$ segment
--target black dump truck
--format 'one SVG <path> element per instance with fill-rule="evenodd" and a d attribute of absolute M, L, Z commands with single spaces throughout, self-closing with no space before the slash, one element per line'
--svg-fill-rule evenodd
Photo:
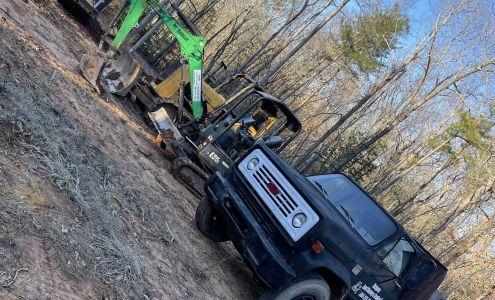
<path fill-rule="evenodd" d="M 196 223 L 203 235 L 216 242 L 231 240 L 248 265 L 268 288 L 262 299 L 352 299 L 371 300 L 394 299 L 427 299 L 437 290 L 448 270 L 407 233 L 405 229 L 356 183 L 341 173 L 306 177 L 295 171 L 267 146 L 260 141 L 232 166 L 229 172 L 216 172 L 208 180 L 205 186 L 206 196 L 199 204 L 196 214 Z"/>

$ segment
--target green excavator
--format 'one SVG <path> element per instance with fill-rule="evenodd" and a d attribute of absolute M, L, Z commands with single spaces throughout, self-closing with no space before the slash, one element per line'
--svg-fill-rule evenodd
<path fill-rule="evenodd" d="M 147 9 L 151 7 L 176 39 L 180 46 L 180 51 L 189 72 L 192 114 L 195 119 L 200 119 L 204 114 L 202 100 L 202 83 L 203 55 L 206 39 L 200 35 L 195 27 L 173 2 L 168 1 L 181 20 L 188 28 L 182 25 L 156 0 L 127 0 L 120 9 L 110 27 L 112 28 L 125 9 L 129 9 L 113 40 L 108 43 L 109 49 L 103 53 L 103 43 L 108 42 L 108 39 L 103 38 L 96 55 L 85 54 L 81 59 L 80 68 L 83 76 L 96 87 L 102 79 L 114 93 L 125 96 L 140 74 L 140 65 L 127 53 L 118 53 L 120 47 L 133 28 L 137 26 Z M 183 66 L 182 70 L 187 69 Z"/>
<path fill-rule="evenodd" d="M 297 118 L 285 104 L 263 90 L 256 81 L 243 74 L 236 75 L 229 81 L 213 89 L 202 80 L 203 54 L 206 41 L 193 25 L 174 3 L 168 0 L 161 0 L 174 10 L 184 25 L 180 23 L 156 0 L 127 0 L 120 8 L 110 24 L 110 29 L 102 38 L 96 53 L 83 55 L 80 65 L 83 76 L 96 87 L 105 89 L 117 95 L 138 98 L 140 102 L 145 102 L 149 117 L 158 131 L 157 142 L 174 159 L 171 170 L 173 175 L 198 197 L 204 196 L 204 182 L 213 171 L 228 172 L 237 159 L 241 158 L 249 148 L 261 140 L 276 151 L 281 151 L 300 131 L 301 125 Z M 147 30 L 137 41 L 132 36 L 137 29 L 157 15 L 179 44 L 182 65 L 162 78 L 158 76 L 147 82 L 142 81 L 143 74 L 154 73 L 147 65 L 147 61 L 141 59 L 135 50 L 147 42 L 161 24 L 157 23 L 148 25 Z M 226 85 L 236 82 L 243 87 L 234 95 L 226 99 L 216 91 Z M 171 101 L 171 95 L 178 89 L 177 101 Z M 111 33 L 117 26 L 120 22 L 117 33 Z M 186 93 L 186 83 L 189 83 L 189 94 Z M 166 44 L 167 41 L 162 39 L 160 43 Z"/>

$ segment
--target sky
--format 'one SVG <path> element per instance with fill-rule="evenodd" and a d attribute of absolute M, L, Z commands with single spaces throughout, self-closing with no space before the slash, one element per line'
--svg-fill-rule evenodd
<path fill-rule="evenodd" d="M 428 32 L 429 23 L 428 21 L 433 17 L 431 0 L 417 0 L 413 2 L 412 6 L 404 11 L 410 20 L 410 33 L 401 38 L 400 42 L 404 48 L 411 48 L 415 46 L 418 40 L 425 36 Z M 399 0 L 399 5 L 401 2 Z"/>

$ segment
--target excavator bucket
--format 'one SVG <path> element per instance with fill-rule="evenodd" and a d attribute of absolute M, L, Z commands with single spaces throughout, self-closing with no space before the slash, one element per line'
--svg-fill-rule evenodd
<path fill-rule="evenodd" d="M 161 108 L 153 112 L 148 113 L 149 117 L 155 126 L 157 130 L 161 136 L 164 142 L 170 143 L 183 139 L 179 131 L 174 124 L 173 120 L 170 118 L 169 114 L 165 108 L 161 106 Z"/>
<path fill-rule="evenodd" d="M 101 70 L 105 63 L 105 59 L 101 57 L 87 54 L 84 54 L 81 59 L 80 64 L 80 69 L 82 74 L 95 88 L 99 89 L 97 84 Z"/>
<path fill-rule="evenodd" d="M 106 59 L 98 55 L 84 54 L 80 62 L 80 68 L 83 75 L 95 88 L 99 89 L 99 84 L 108 86 L 110 92 L 124 97 L 129 91 L 138 78 L 141 72 L 141 68 L 130 55 L 126 53 L 114 59 Z"/>
<path fill-rule="evenodd" d="M 139 64 L 134 60 L 130 54 L 126 53 L 121 55 L 120 55 L 115 59 L 109 59 L 106 64 L 102 72 L 102 80 L 106 82 L 112 93 L 122 96 L 126 96 L 137 80 L 141 72 L 141 68 Z"/>

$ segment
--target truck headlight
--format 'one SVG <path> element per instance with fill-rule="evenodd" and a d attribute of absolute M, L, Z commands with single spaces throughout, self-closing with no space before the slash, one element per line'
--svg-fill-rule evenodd
<path fill-rule="evenodd" d="M 248 170 L 253 170 L 259 163 L 259 159 L 257 158 L 253 158 L 248 162 L 247 166 Z"/>
<path fill-rule="evenodd" d="M 292 225 L 296 228 L 300 228 L 307 220 L 307 216 L 303 213 L 299 213 L 295 215 L 292 220 Z"/>

